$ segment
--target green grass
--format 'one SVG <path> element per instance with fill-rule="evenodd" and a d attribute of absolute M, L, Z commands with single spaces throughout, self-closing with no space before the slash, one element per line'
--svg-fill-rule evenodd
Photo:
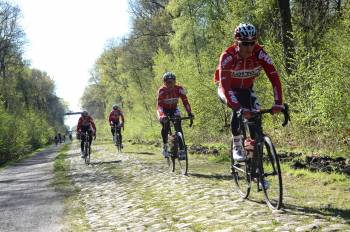
<path fill-rule="evenodd" d="M 62 187 L 70 186 L 70 184 L 69 180 L 66 176 L 69 169 L 69 164 L 67 160 L 66 159 L 68 149 L 69 151 L 69 147 L 68 145 L 64 145 L 64 146 L 56 157 L 54 161 L 54 171 L 55 175 L 53 185 L 57 187 L 64 188 Z"/>
<path fill-rule="evenodd" d="M 291 207 L 301 207 L 307 212 L 320 212 L 326 216 L 336 215 L 341 217 L 350 222 L 350 178 L 344 175 L 335 173 L 313 172 L 303 169 L 295 170 L 289 167 L 287 163 L 282 165 L 283 180 L 286 200 L 285 203 Z"/>
<path fill-rule="evenodd" d="M 79 190 L 73 187 L 68 176 L 70 165 L 69 160 L 68 162 L 67 157 L 69 149 L 69 145 L 66 144 L 61 150 L 54 160 L 54 179 L 53 184 L 57 190 L 65 194 L 64 205 L 64 214 L 63 219 L 64 231 L 74 231 L 83 232 L 91 230 L 88 222 L 83 204 L 79 198 Z"/>

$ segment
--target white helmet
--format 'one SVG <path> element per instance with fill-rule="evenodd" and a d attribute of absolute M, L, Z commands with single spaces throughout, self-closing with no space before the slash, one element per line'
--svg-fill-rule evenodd
<path fill-rule="evenodd" d="M 255 26 L 251 24 L 247 23 L 240 23 L 236 28 L 234 32 L 234 38 L 239 41 L 256 41 L 257 39 L 257 32 Z"/>

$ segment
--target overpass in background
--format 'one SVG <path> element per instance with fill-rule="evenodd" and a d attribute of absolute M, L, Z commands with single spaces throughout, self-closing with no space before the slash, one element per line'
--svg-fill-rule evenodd
<path fill-rule="evenodd" d="M 82 112 L 77 112 L 69 111 L 64 114 L 65 115 L 73 115 L 82 114 Z"/>

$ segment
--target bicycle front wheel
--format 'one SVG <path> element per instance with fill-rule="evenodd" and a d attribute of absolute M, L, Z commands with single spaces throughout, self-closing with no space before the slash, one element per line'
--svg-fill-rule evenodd
<path fill-rule="evenodd" d="M 266 136 L 264 138 L 263 157 L 264 158 L 260 159 L 261 164 L 261 168 L 260 183 L 266 183 L 261 185 L 265 196 L 265 200 L 268 205 L 270 209 L 279 209 L 282 207 L 283 193 L 282 178 L 280 166 L 279 159 L 274 146 L 270 138 Z"/>
<path fill-rule="evenodd" d="M 178 146 L 177 139 L 176 140 L 175 135 L 169 135 L 168 138 L 168 142 L 170 147 L 169 148 L 169 156 L 167 159 L 166 157 L 169 168 L 172 172 L 175 172 L 176 162 L 178 150 Z"/>
<path fill-rule="evenodd" d="M 85 149 L 85 158 L 84 156 L 85 160 L 85 164 L 89 165 L 90 163 L 90 153 L 91 153 L 89 144 L 87 143 L 84 145 Z"/>
<path fill-rule="evenodd" d="M 116 141 L 117 151 L 120 152 L 121 152 L 121 151 L 122 147 L 121 149 L 120 137 L 118 133 L 116 131 Z"/>
<path fill-rule="evenodd" d="M 188 173 L 188 156 L 187 151 L 181 131 L 176 133 L 177 137 L 177 142 L 179 150 L 178 151 L 178 157 L 177 155 L 179 165 L 181 172 L 183 175 L 187 175 Z"/>
<path fill-rule="evenodd" d="M 233 144 L 233 140 L 231 143 L 230 155 L 231 163 L 231 172 L 235 186 L 235 189 L 241 197 L 245 199 L 249 196 L 251 188 L 251 179 L 252 181 L 251 172 L 251 164 L 252 160 L 248 159 L 244 162 L 238 162 L 233 159 L 232 154 Z"/>

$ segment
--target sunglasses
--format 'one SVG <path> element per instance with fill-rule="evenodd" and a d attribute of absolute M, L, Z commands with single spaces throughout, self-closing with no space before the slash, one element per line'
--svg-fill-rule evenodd
<path fill-rule="evenodd" d="M 243 46 L 254 46 L 256 42 L 254 41 L 248 41 L 250 42 L 246 41 L 242 41 L 238 43 Z"/>
<path fill-rule="evenodd" d="M 165 83 L 170 84 L 174 82 L 176 82 L 172 79 L 168 80 L 166 80 Z"/>

